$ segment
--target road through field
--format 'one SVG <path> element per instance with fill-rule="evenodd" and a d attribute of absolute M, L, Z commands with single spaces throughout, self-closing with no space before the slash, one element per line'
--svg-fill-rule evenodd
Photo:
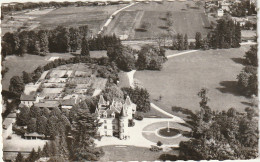
<path fill-rule="evenodd" d="M 104 29 L 104 28 L 108 26 L 113 19 L 113 17 L 121 11 L 138 3 L 140 2 L 135 2 L 137 3 L 131 3 L 131 4 L 120 9 L 116 11 L 112 14 L 111 15 L 104 25 L 102 27 L 98 33 L 99 35 Z"/>

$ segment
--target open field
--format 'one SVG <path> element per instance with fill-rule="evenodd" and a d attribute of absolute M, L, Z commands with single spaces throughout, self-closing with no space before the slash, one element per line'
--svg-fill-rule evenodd
<path fill-rule="evenodd" d="M 68 58 L 73 57 L 73 56 L 69 54 L 65 54 L 51 53 L 44 57 L 36 55 L 30 55 L 26 54 L 22 57 L 16 56 L 7 56 L 5 61 L 3 61 L 3 66 L 8 67 L 9 69 L 9 71 L 7 72 L 2 80 L 2 86 L 3 90 L 8 90 L 9 86 L 9 82 L 12 76 L 20 76 L 22 75 L 22 71 L 31 72 L 37 68 L 39 66 L 43 66 L 48 63 L 50 58 L 53 57 Z"/>
<path fill-rule="evenodd" d="M 88 25 L 90 29 L 91 29 L 93 34 L 95 34 L 99 31 L 101 27 L 113 12 L 127 5 L 125 4 L 122 4 L 118 5 L 98 6 L 92 6 L 72 7 L 63 7 L 55 10 L 35 19 L 35 20 L 40 22 L 40 24 L 39 28 L 52 28 L 59 25 L 66 26 L 73 26 Z"/>
<path fill-rule="evenodd" d="M 148 148 L 129 146 L 106 146 L 102 147 L 105 153 L 105 154 L 99 161 L 103 162 L 112 161 L 145 161 L 153 161 L 158 160 L 159 156 L 164 153 L 162 151 L 158 152 L 153 152 L 148 149 Z M 175 151 L 171 151 L 171 153 L 173 152 Z"/>
<path fill-rule="evenodd" d="M 144 39 L 153 38 L 163 33 L 167 33 L 165 26 L 166 22 L 165 19 L 167 11 L 172 13 L 172 15 L 174 32 L 177 33 L 187 34 L 189 39 L 194 38 L 196 32 L 200 32 L 204 35 L 206 35 L 208 31 L 205 27 L 209 26 L 209 21 L 202 8 L 200 9 L 194 9 L 194 2 L 165 2 L 161 4 L 155 2 L 151 2 L 147 4 L 143 3 L 139 3 L 119 13 L 114 19 L 108 27 L 107 34 L 111 34 L 114 33 L 119 36 L 128 35 L 127 39 Z M 146 31 L 141 31 L 135 30 L 141 27 L 139 26 L 145 22 L 147 22 L 151 24 L 150 28 Z M 186 7 L 188 3 L 190 7 Z"/>
<path fill-rule="evenodd" d="M 136 71 L 135 78 L 142 82 L 142 84 L 149 92 L 154 103 L 167 112 L 172 113 L 171 107 L 176 106 L 190 109 L 194 111 L 199 110 L 199 103 L 200 99 L 197 95 L 200 89 L 204 87 L 209 89 L 208 97 L 210 98 L 208 105 L 214 110 L 226 110 L 231 107 L 233 107 L 239 111 L 243 111 L 249 101 L 250 100 L 240 95 L 236 86 L 236 77 L 243 67 L 241 63 L 241 59 L 249 48 L 249 44 L 236 49 L 225 49 L 201 51 L 194 52 L 189 54 L 171 58 L 165 63 L 163 69 L 160 71 Z M 160 95 L 162 96 L 162 100 L 157 102 L 155 101 Z"/>

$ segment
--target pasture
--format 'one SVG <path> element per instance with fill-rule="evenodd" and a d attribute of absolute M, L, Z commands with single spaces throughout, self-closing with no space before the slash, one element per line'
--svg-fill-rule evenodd
<path fill-rule="evenodd" d="M 170 113 L 172 113 L 172 106 L 180 107 L 189 109 L 193 111 L 199 110 L 199 103 L 200 99 L 197 95 L 201 88 L 207 88 L 209 91 L 208 96 L 211 100 L 207 104 L 214 110 L 226 110 L 232 107 L 241 112 L 248 106 L 250 99 L 240 95 L 236 86 L 237 76 L 243 67 L 241 63 L 243 57 L 245 53 L 250 47 L 248 44 L 239 48 L 233 49 L 221 49 L 215 50 L 199 51 L 171 58 L 165 63 L 161 71 L 137 71 L 134 77 L 141 82 L 143 86 L 149 91 L 153 103 L 154 103 L 161 108 Z M 160 94 L 163 98 L 159 101 L 158 101 Z"/>
<path fill-rule="evenodd" d="M 45 29 L 48 28 L 52 28 L 59 25 L 70 27 L 84 25 L 88 25 L 89 29 L 91 29 L 92 33 L 95 34 L 99 31 L 101 27 L 113 12 L 127 5 L 125 4 L 121 4 L 119 5 L 97 6 L 87 6 L 77 7 L 73 6 L 67 7 L 63 7 L 52 11 L 42 16 L 35 19 L 35 21 L 39 21 L 40 23 L 39 28 Z"/>
<path fill-rule="evenodd" d="M 173 32 L 178 33 L 187 34 L 189 39 L 194 39 L 196 32 L 201 32 L 204 37 L 207 33 L 208 29 L 204 28 L 209 26 L 209 21 L 202 8 L 194 8 L 195 6 L 194 2 L 189 1 L 187 2 L 179 2 L 165 2 L 161 4 L 156 2 L 144 3 L 139 3 L 132 6 L 127 9 L 120 12 L 114 19 L 108 27 L 106 34 L 110 34 L 114 33 L 119 36 L 122 35 L 128 35 L 128 39 L 148 39 L 156 37 L 161 34 L 167 33 L 167 28 L 165 27 L 166 21 L 165 17 L 167 12 L 171 12 L 172 16 L 173 24 Z M 146 31 L 142 31 L 138 30 L 143 22 L 149 23 L 150 27 Z"/>
<path fill-rule="evenodd" d="M 22 57 L 16 56 L 7 56 L 5 60 L 3 61 L 2 66 L 10 68 L 9 69 L 9 70 L 2 79 L 2 86 L 3 90 L 7 90 L 9 89 L 9 85 L 10 79 L 14 76 L 22 76 L 22 72 L 24 71 L 28 72 L 32 72 L 39 66 L 43 66 L 49 62 L 51 62 L 48 60 L 52 57 L 68 58 L 73 57 L 71 54 L 65 54 L 51 53 L 44 57 L 42 56 L 34 55 L 30 55 L 26 54 Z"/>

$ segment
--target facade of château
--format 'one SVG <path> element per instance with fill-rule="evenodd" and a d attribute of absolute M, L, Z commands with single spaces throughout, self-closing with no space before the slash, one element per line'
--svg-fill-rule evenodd
<path fill-rule="evenodd" d="M 132 120 L 134 115 L 136 111 L 136 104 L 132 103 L 130 98 L 128 95 L 124 103 L 116 101 L 113 100 L 111 104 L 110 105 L 109 101 L 105 101 L 102 95 L 101 94 L 96 110 L 97 115 L 98 113 L 98 119 L 103 124 L 99 127 L 98 132 L 100 136 L 117 136 L 121 139 L 125 139 L 129 138 L 129 132 L 128 128 L 129 120 Z"/>

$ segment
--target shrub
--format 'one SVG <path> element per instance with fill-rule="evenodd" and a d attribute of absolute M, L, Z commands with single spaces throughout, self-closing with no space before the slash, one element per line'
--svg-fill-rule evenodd
<path fill-rule="evenodd" d="M 143 120 L 143 116 L 142 115 L 138 115 L 134 117 L 136 118 L 134 119 L 142 121 Z"/>
<path fill-rule="evenodd" d="M 163 149 L 158 147 L 159 146 L 154 146 L 152 145 L 150 149 L 150 151 L 157 152 L 161 150 Z"/>
<path fill-rule="evenodd" d="M 135 124 L 136 123 L 132 120 L 134 119 L 130 119 L 128 123 L 128 127 L 133 127 Z"/>
<path fill-rule="evenodd" d="M 162 146 L 164 144 L 160 141 L 158 141 L 157 144 L 157 146 Z"/>

